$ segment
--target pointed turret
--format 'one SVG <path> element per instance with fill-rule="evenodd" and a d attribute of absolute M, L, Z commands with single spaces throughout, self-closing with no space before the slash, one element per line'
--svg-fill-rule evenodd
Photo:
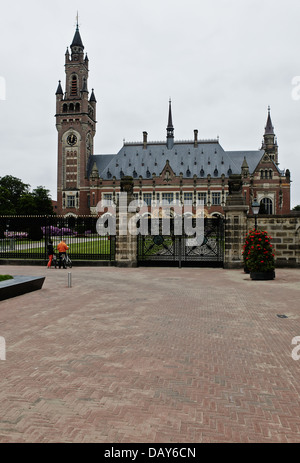
<path fill-rule="evenodd" d="M 80 35 L 78 21 L 78 17 L 77 20 L 77 24 L 75 33 L 71 46 L 71 60 L 73 61 L 77 61 L 84 62 L 84 48 L 82 40 Z"/>
<path fill-rule="evenodd" d="M 65 62 L 66 64 L 69 63 L 70 59 L 69 47 L 68 49 L 68 46 L 65 54 Z"/>
<path fill-rule="evenodd" d="M 94 162 L 91 172 L 90 176 L 92 180 L 97 180 L 95 179 L 99 178 L 99 173 L 98 168 L 96 162 Z"/>
<path fill-rule="evenodd" d="M 71 45 L 71 49 L 72 51 L 74 47 L 77 47 L 81 49 L 82 52 L 84 49 L 84 48 L 80 34 L 79 29 L 78 22 L 77 24 L 75 34 Z"/>
<path fill-rule="evenodd" d="M 244 158 L 241 168 L 242 174 L 244 178 L 248 176 L 249 172 L 249 168 L 246 158 L 246 156 L 244 156 Z"/>
<path fill-rule="evenodd" d="M 62 89 L 61 82 L 59 79 L 59 83 L 57 88 L 56 95 L 63 95 L 63 91 Z"/>
<path fill-rule="evenodd" d="M 92 91 L 89 101 L 92 102 L 96 103 L 97 102 L 95 97 L 94 90 L 93 88 Z"/>
<path fill-rule="evenodd" d="M 249 168 L 245 155 L 244 158 L 242 165 L 242 169 L 248 169 Z"/>
<path fill-rule="evenodd" d="M 174 130 L 172 118 L 172 113 L 171 102 L 171 98 L 169 101 L 169 112 L 168 119 L 167 134 L 167 147 L 168 149 L 172 149 L 174 145 Z"/>
<path fill-rule="evenodd" d="M 277 140 L 275 135 L 270 113 L 270 105 L 268 108 L 268 113 L 267 122 L 265 128 L 265 132 L 263 137 L 262 148 L 277 165 L 278 163 L 278 149 Z"/>
<path fill-rule="evenodd" d="M 268 106 L 268 115 L 267 122 L 265 128 L 265 135 L 275 135 L 274 132 L 274 128 L 272 124 L 270 113 L 270 106 Z"/>

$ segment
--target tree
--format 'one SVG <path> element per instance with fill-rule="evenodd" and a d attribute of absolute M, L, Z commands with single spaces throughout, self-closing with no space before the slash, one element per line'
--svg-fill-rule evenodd
<path fill-rule="evenodd" d="M 298 205 L 296 206 L 291 210 L 296 211 L 300 211 L 300 205 Z"/>
<path fill-rule="evenodd" d="M 11 214 L 12 206 L 11 202 L 9 198 L 9 193 L 7 189 L 1 186 L 0 187 L 0 214 L 3 215 L 7 215 Z"/>
<path fill-rule="evenodd" d="M 21 196 L 29 192 L 30 185 L 24 183 L 19 179 L 10 175 L 0 178 L 0 195 L 1 199 L 0 204 L 0 213 L 3 215 L 13 215 L 18 213 L 18 202 Z"/>
<path fill-rule="evenodd" d="M 30 192 L 30 184 L 25 184 L 19 179 L 8 174 L 7 176 L 0 178 L 0 215 L 52 215 L 53 213 L 52 201 L 50 196 L 50 192 L 42 186 L 39 186 Z"/>
<path fill-rule="evenodd" d="M 32 193 L 28 192 L 30 193 L 26 193 L 22 194 L 18 201 L 17 208 L 17 214 L 20 215 L 36 215 L 37 213 L 35 201 Z"/>
<path fill-rule="evenodd" d="M 43 215 L 52 215 L 53 213 L 53 208 L 49 190 L 42 186 L 39 186 L 33 190 L 32 195 L 34 201 L 36 212 L 36 214 Z"/>

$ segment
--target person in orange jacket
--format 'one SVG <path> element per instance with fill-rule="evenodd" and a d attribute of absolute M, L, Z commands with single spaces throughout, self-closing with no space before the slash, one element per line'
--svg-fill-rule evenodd
<path fill-rule="evenodd" d="M 60 243 L 57 246 L 57 247 L 59 254 L 59 268 L 61 268 L 62 263 L 63 265 L 64 270 L 66 267 L 65 259 L 66 255 L 66 252 L 69 248 L 63 239 L 62 239 Z M 62 259 L 63 257 L 64 255 L 64 259 Z"/>

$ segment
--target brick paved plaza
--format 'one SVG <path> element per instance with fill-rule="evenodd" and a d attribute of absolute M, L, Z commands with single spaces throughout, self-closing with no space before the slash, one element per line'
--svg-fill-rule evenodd
<path fill-rule="evenodd" d="M 61 442 L 146 443 L 249 442 L 300 442 L 300 361 L 292 359 L 292 339 L 300 334 L 300 270 L 277 269 L 275 281 L 252 281 L 242 270 L 155 268 L 124 269 L 105 267 L 72 269 L 72 288 L 67 288 L 67 277 L 69 270 L 22 266 L 1 266 L 1 272 L 16 275 L 47 275 L 42 290 L 0 302 L 0 335 L 6 340 L 6 360 L 0 361 L 0 442 Z"/>

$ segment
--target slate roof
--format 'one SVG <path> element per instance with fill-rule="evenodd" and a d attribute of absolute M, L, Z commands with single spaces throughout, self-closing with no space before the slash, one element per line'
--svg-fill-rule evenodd
<path fill-rule="evenodd" d="M 196 149 L 194 146 L 194 141 L 186 142 L 174 142 L 173 149 L 168 149 L 165 142 L 148 142 L 145 150 L 142 143 L 125 143 L 116 155 L 95 155 L 91 156 L 88 166 L 88 175 L 89 177 L 95 162 L 100 176 L 103 180 L 107 180 L 115 176 L 118 180 L 123 176 L 128 175 L 138 179 L 140 175 L 143 179 L 152 178 L 152 174 L 159 176 L 163 170 L 168 159 L 171 168 L 177 177 L 183 173 L 183 178 L 189 178 L 196 174 L 198 178 L 205 177 L 209 174 L 213 177 L 217 178 L 224 174 L 226 178 L 231 174 L 240 174 L 242 165 L 245 157 L 249 168 L 249 172 L 252 173 L 264 154 L 264 150 L 248 151 L 225 151 L 217 140 L 203 141 L 199 140 Z"/>
<path fill-rule="evenodd" d="M 62 89 L 61 82 L 60 80 L 57 88 L 56 95 L 60 95 L 59 94 L 63 95 L 63 91 Z"/>
<path fill-rule="evenodd" d="M 106 167 L 109 163 L 115 156 L 116 155 L 94 155 L 89 157 L 87 168 L 87 174 L 89 178 L 93 167 L 95 162 L 96 162 L 97 168 L 99 173 L 105 170 Z"/>
<path fill-rule="evenodd" d="M 80 34 L 78 25 L 77 25 L 73 40 L 71 46 L 71 48 L 75 46 L 80 47 L 83 49 L 85 49 L 84 48 Z"/>

